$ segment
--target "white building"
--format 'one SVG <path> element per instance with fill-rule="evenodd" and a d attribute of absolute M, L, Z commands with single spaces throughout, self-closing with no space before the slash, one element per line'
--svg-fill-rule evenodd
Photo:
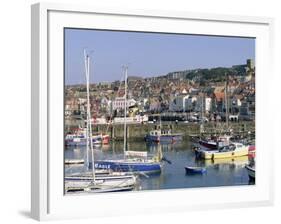
<path fill-rule="evenodd" d="M 172 100 L 170 104 L 170 108 L 168 108 L 172 111 L 185 111 L 192 110 L 193 104 L 192 97 L 189 96 L 191 95 L 182 95 L 184 94 L 176 96 L 173 100 Z"/>
<path fill-rule="evenodd" d="M 203 97 L 201 96 L 197 96 L 196 100 L 193 100 L 196 102 L 195 107 L 195 111 L 200 112 L 205 111 L 203 112 L 209 113 L 207 112 L 211 112 L 212 108 L 212 98 L 208 97 L 201 98 Z"/>
<path fill-rule="evenodd" d="M 125 98 L 123 97 L 117 97 L 112 103 L 112 109 L 114 110 L 121 109 L 125 109 Z M 127 108 L 136 104 L 136 101 L 133 99 L 127 99 L 126 105 L 127 103 Z"/>
<path fill-rule="evenodd" d="M 212 109 L 212 98 L 208 97 L 206 97 L 205 100 L 205 110 L 206 112 L 210 112 Z"/>

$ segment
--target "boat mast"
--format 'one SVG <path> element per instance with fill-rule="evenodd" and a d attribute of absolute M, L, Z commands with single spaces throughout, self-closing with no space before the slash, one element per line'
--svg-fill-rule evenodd
<path fill-rule="evenodd" d="M 160 125 L 160 131 L 162 129 L 162 125 L 161 116 L 161 111 L 159 115 L 160 123 L 159 121 Z"/>
<path fill-rule="evenodd" d="M 226 121 L 227 131 L 229 128 L 229 110 L 228 106 L 229 108 L 228 101 L 228 76 L 225 72 L 226 77 L 225 88 L 225 103 L 226 111 L 225 115 L 226 117 Z"/>
<path fill-rule="evenodd" d="M 87 108 L 86 123 L 86 156 L 87 168 L 89 168 L 89 132 L 88 134 L 89 130 L 88 124 L 89 126 L 88 119 L 88 110 Z M 87 80 L 88 70 L 86 50 L 84 48 L 84 60 L 85 72 L 86 82 Z"/>
<path fill-rule="evenodd" d="M 87 141 L 87 146 L 89 145 L 89 141 L 90 141 L 90 145 L 92 164 L 92 169 L 93 183 L 95 183 L 95 174 L 94 157 L 93 143 L 92 134 L 91 116 L 90 109 L 90 99 L 89 94 L 90 96 L 89 89 L 89 82 L 90 64 L 90 58 L 88 54 L 86 54 L 86 50 L 84 50 L 84 54 L 86 66 L 86 78 L 87 96 L 87 134 L 88 132 Z"/>
<path fill-rule="evenodd" d="M 123 66 L 125 75 L 125 95 L 124 99 L 125 97 L 124 102 L 124 149 L 123 147 L 124 153 L 124 157 L 125 155 L 126 148 L 127 132 L 126 122 L 127 106 L 127 80 L 128 66 Z"/>
<path fill-rule="evenodd" d="M 204 122 L 203 118 L 204 112 L 204 94 L 202 90 L 201 106 L 201 115 L 200 130 L 200 134 L 202 135 L 204 131 Z"/>

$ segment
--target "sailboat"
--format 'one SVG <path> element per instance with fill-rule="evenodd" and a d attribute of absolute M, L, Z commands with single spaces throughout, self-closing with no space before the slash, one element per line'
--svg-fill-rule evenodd
<path fill-rule="evenodd" d="M 126 151 L 126 143 L 127 139 L 126 132 L 127 128 L 126 127 L 127 100 L 127 79 L 128 67 L 124 65 L 125 85 L 125 89 L 124 102 L 125 100 L 124 109 L 124 148 L 123 146 L 124 154 L 124 158 L 117 160 L 99 160 L 95 162 L 95 168 L 110 169 L 116 171 L 128 172 L 141 173 L 160 173 L 162 166 L 162 161 L 164 161 L 161 148 L 160 148 L 155 156 L 148 159 L 147 152 L 137 151 Z"/>
<path fill-rule="evenodd" d="M 85 173 L 81 175 L 73 175 L 65 176 L 65 191 L 67 192 L 78 191 L 95 193 L 110 192 L 122 191 L 133 190 L 136 184 L 136 176 L 131 174 L 111 172 L 107 173 L 102 171 L 104 170 L 96 171 L 95 166 L 92 166 L 92 173 Z M 89 71 L 90 59 L 88 53 L 87 55 L 85 49 L 84 51 L 85 65 L 85 69 L 87 89 L 87 117 L 86 140 L 86 153 L 88 159 L 88 152 L 90 147 L 92 165 L 95 161 L 94 157 L 94 153 L 92 135 L 91 115 L 90 111 L 89 88 Z"/>

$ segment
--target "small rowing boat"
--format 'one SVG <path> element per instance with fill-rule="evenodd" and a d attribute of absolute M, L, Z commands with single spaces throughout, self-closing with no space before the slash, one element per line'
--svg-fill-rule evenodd
<path fill-rule="evenodd" d="M 197 167 L 185 166 L 186 175 L 187 174 L 202 174 L 206 172 L 207 171 L 205 167 Z"/>

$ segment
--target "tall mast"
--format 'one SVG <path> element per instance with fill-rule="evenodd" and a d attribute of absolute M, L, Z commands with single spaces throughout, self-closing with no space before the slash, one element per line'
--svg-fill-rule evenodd
<path fill-rule="evenodd" d="M 160 125 L 160 131 L 162 128 L 162 124 L 161 113 L 161 111 L 159 115 L 160 123 L 159 121 Z"/>
<path fill-rule="evenodd" d="M 90 64 L 90 59 L 89 55 L 87 55 L 85 50 L 84 49 L 85 62 L 87 66 L 85 67 L 87 68 L 86 73 L 86 78 L 87 96 L 87 126 L 88 132 L 87 141 L 87 145 L 88 145 L 90 140 L 90 145 L 92 164 L 92 171 L 93 181 L 95 184 L 95 174 L 94 157 L 93 143 L 92 136 L 92 129 L 91 120 L 90 103 L 90 99 L 89 94 L 90 96 L 89 89 L 89 82 Z"/>
<path fill-rule="evenodd" d="M 201 122 L 203 123 L 204 109 L 204 94 L 202 90 L 202 94 L 201 105 Z"/>
<path fill-rule="evenodd" d="M 86 157 L 87 167 L 89 167 L 89 128 L 88 124 L 89 126 L 88 119 L 88 105 L 87 107 L 86 122 Z M 84 48 L 84 61 L 85 71 L 86 83 L 87 81 L 88 71 L 88 67 L 87 58 L 86 51 Z"/>
<path fill-rule="evenodd" d="M 225 90 L 225 104 L 226 110 L 225 117 L 226 115 L 226 120 L 227 130 L 229 127 L 229 112 L 228 97 L 228 76 L 229 75 L 225 74 L 226 75 Z"/>
<path fill-rule="evenodd" d="M 202 90 L 201 106 L 201 118 L 200 131 L 201 135 L 204 131 L 204 122 L 203 118 L 204 112 L 204 94 Z"/>
<path fill-rule="evenodd" d="M 124 149 L 124 156 L 125 154 L 126 148 L 127 132 L 126 123 L 128 122 L 126 122 L 127 106 L 127 80 L 128 66 L 124 66 L 125 78 L 125 92 L 124 107 L 124 146 L 123 151 Z"/>

